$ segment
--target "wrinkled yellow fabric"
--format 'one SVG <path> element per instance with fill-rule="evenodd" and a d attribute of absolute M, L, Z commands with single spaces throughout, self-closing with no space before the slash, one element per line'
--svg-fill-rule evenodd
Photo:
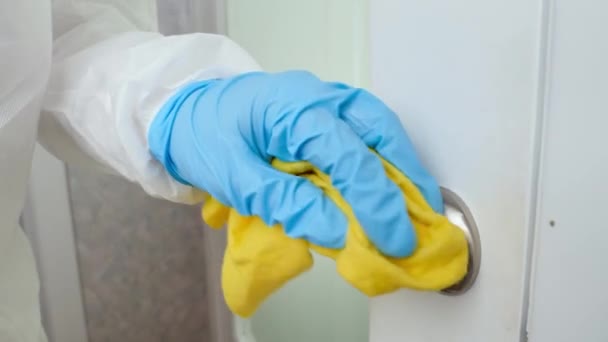
<path fill-rule="evenodd" d="M 220 228 L 227 222 L 228 240 L 222 270 L 222 286 L 226 302 L 233 313 L 243 317 L 251 316 L 265 299 L 288 281 L 310 268 L 313 263 L 310 249 L 335 260 L 338 273 L 353 286 L 369 296 L 381 295 L 402 288 L 421 290 L 441 290 L 455 284 L 463 278 L 467 271 L 468 261 L 468 248 L 464 233 L 441 215 L 435 213 L 412 182 L 391 164 L 382 160 L 387 176 L 399 186 L 405 196 L 408 213 L 413 223 L 418 242 L 415 252 L 407 258 L 394 258 L 383 255 L 370 242 L 355 217 L 350 206 L 332 186 L 329 177 L 306 162 L 287 163 L 275 159 L 272 164 L 276 169 L 306 178 L 322 189 L 327 196 L 332 199 L 348 218 L 348 229 L 344 249 L 330 249 L 317 246 L 301 239 L 294 239 L 287 236 L 279 225 L 268 227 L 259 217 L 247 217 L 209 197 L 202 209 L 203 218 L 212 228 Z"/>

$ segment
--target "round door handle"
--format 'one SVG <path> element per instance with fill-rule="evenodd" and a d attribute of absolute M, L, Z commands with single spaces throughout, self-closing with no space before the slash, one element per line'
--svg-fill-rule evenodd
<path fill-rule="evenodd" d="M 460 228 L 465 234 L 468 244 L 469 254 L 468 271 L 464 278 L 458 283 L 446 289 L 440 291 L 441 294 L 453 296 L 461 295 L 465 293 L 472 287 L 476 280 L 480 269 L 481 261 L 481 243 L 480 236 L 477 225 L 471 212 L 463 200 L 456 194 L 450 190 L 442 187 L 441 190 L 445 205 L 445 215 L 449 221 Z"/>

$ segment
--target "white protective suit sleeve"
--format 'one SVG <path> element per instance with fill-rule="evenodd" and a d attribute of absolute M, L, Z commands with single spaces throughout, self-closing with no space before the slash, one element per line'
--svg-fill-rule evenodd
<path fill-rule="evenodd" d="M 147 134 L 149 125 L 164 102 L 178 89 L 191 81 L 224 77 L 248 71 L 259 70 L 258 64 L 242 49 L 226 37 L 199 33 L 175 36 L 164 36 L 156 32 L 157 22 L 155 0 L 56 0 L 53 4 L 53 62 L 39 127 L 39 141 L 54 154 L 65 161 L 77 164 L 96 165 L 140 184 L 147 193 L 176 202 L 195 203 L 202 201 L 204 195 L 200 191 L 176 182 L 153 157 L 148 151 Z"/>

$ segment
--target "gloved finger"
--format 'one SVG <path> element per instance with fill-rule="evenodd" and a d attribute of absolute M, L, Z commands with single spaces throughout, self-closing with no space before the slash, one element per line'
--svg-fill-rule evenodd
<path fill-rule="evenodd" d="M 340 248 L 344 247 L 347 225 L 346 217 L 340 210 L 321 190 L 306 179 L 278 171 L 270 166 L 264 161 L 258 159 L 254 156 L 249 156 L 247 160 L 243 161 L 243 168 L 238 171 L 241 175 L 247 173 L 246 181 L 235 186 L 238 190 L 238 196 L 232 196 L 236 202 L 231 204 L 241 214 L 258 216 L 268 225 L 281 224 L 286 234 L 293 238 L 301 238 L 317 245 L 329 248 Z M 236 174 L 234 179 L 238 179 Z"/>
<path fill-rule="evenodd" d="M 324 172 L 330 175 L 333 185 L 351 206 L 356 216 L 372 243 L 384 254 L 396 257 L 408 256 L 414 251 L 416 244 L 416 236 L 408 216 L 403 195 L 399 188 L 387 178 L 380 160 L 346 124 L 332 113 L 323 109 L 316 108 L 300 114 L 296 120 L 283 120 L 275 130 L 279 132 L 289 131 L 289 144 L 270 143 L 273 153 L 282 159 L 295 160 L 307 160 Z"/>
<path fill-rule="evenodd" d="M 364 142 L 368 146 L 376 151 L 400 170 L 416 185 L 432 208 L 439 213 L 443 213 L 443 199 L 437 182 L 422 164 L 412 144 L 397 115 L 379 99 L 365 90 L 350 88 L 347 100 L 341 108 L 339 115 Z"/>

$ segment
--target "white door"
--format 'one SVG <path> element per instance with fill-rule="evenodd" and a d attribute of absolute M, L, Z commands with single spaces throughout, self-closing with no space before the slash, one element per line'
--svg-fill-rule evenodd
<path fill-rule="evenodd" d="M 476 286 L 463 297 L 447 297 L 406 291 L 371 301 L 370 333 L 372 342 L 431 341 L 471 341 L 478 342 L 519 341 L 544 342 L 567 341 L 608 341 L 608 248 L 608 216 L 605 206 L 608 189 L 608 139 L 605 133 L 608 121 L 608 3 L 604 1 L 532 0 L 477 0 L 455 1 L 373 0 L 371 4 L 372 88 L 398 112 L 429 167 L 442 183 L 462 196 L 474 213 L 481 233 L 483 253 L 481 270 Z"/>
<path fill-rule="evenodd" d="M 477 342 L 520 341 L 525 309 L 526 239 L 533 222 L 533 202 L 539 104 L 539 65 L 541 57 L 541 2 L 526 0 L 507 1 L 490 0 L 449 2 L 436 0 L 308 1 L 267 0 L 259 2 L 228 0 L 228 34 L 253 54 L 266 69 L 275 70 L 302 67 L 318 73 L 322 78 L 358 82 L 383 98 L 401 117 L 424 160 L 443 185 L 458 193 L 469 205 L 477 219 L 483 242 L 482 270 L 476 286 L 463 297 L 405 291 L 371 300 L 369 311 L 369 337 L 361 335 L 368 329 L 360 320 L 351 320 L 350 329 L 340 328 L 338 332 L 360 331 L 357 339 L 332 338 L 327 329 L 335 325 L 344 326 L 342 313 L 368 311 L 357 296 L 334 289 L 343 282 L 335 276 L 330 262 L 318 262 L 306 280 L 298 279 L 270 299 L 253 319 L 254 332 L 260 341 L 370 341 L 375 342 L 472 341 Z M 315 306 L 302 304 L 320 300 L 326 303 L 323 312 L 316 313 Z M 355 76 L 371 74 L 371 82 L 363 82 Z"/>

